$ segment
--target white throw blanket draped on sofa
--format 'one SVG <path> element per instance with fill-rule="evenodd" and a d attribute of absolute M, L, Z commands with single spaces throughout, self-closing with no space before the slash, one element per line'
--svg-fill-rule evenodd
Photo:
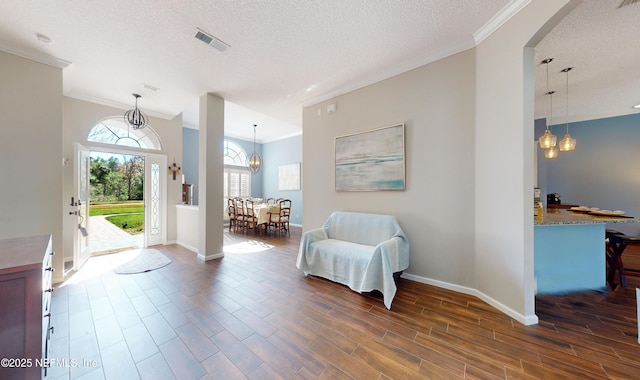
<path fill-rule="evenodd" d="M 383 293 L 385 305 L 389 310 L 397 289 L 392 275 L 409 267 L 409 243 L 395 216 L 374 214 L 336 211 L 330 215 L 323 227 L 305 232 L 302 237 L 296 265 L 307 275 L 319 276 L 348 286 L 359 293 L 377 290 Z"/>

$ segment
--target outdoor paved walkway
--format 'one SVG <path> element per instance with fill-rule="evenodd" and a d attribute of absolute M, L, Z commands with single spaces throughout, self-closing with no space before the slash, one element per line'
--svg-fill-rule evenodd
<path fill-rule="evenodd" d="M 125 248 L 130 249 L 143 247 L 143 234 L 131 235 L 106 220 L 104 215 L 102 216 L 91 216 L 89 222 L 89 228 L 90 234 L 89 239 L 89 243 L 92 254 L 113 252 Z"/>

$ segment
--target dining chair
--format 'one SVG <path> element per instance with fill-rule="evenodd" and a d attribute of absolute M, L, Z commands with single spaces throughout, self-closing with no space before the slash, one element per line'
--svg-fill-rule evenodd
<path fill-rule="evenodd" d="M 233 198 L 229 198 L 228 201 L 227 211 L 229 220 L 229 232 L 231 232 L 233 227 L 234 232 L 237 232 L 238 226 L 238 218 L 235 201 Z"/>
<path fill-rule="evenodd" d="M 246 223 L 245 212 L 244 201 L 241 197 L 237 197 L 232 199 L 235 207 L 236 213 L 236 228 L 235 233 L 239 230 L 245 230 L 246 228 Z"/>
<path fill-rule="evenodd" d="M 291 207 L 291 200 L 287 199 L 281 199 L 279 203 L 279 212 L 275 213 L 269 213 L 269 222 L 267 227 L 273 227 L 275 233 L 277 231 L 279 237 L 284 232 L 290 234 L 289 228 L 289 224 Z"/>
<path fill-rule="evenodd" d="M 245 201 L 245 207 L 244 222 L 246 231 L 251 230 L 260 232 L 258 229 L 257 216 L 255 213 L 253 200 L 250 199 Z"/>
<path fill-rule="evenodd" d="M 265 202 L 265 203 L 269 204 L 273 204 L 271 205 L 275 204 L 275 199 L 271 197 L 269 198 L 267 198 Z"/>

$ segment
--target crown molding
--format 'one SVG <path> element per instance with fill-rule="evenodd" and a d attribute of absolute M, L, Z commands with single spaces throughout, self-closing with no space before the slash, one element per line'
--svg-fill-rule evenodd
<path fill-rule="evenodd" d="M 72 62 L 59 58 L 54 57 L 43 53 L 10 45 L 0 41 L 0 50 L 5 52 L 11 54 L 34 61 L 50 66 L 58 68 L 63 69 L 70 65 Z"/>
<path fill-rule="evenodd" d="M 342 87 L 330 92 L 316 96 L 303 102 L 303 107 L 312 106 L 336 97 L 393 77 L 447 57 L 475 47 L 474 41 L 471 39 L 461 44 L 441 51 L 435 54 L 429 52 L 405 63 L 401 65 L 392 67 L 386 70 L 382 70 L 375 75 L 370 76 L 360 81 L 351 83 L 346 86 Z"/>
<path fill-rule="evenodd" d="M 64 94 L 65 96 L 79 100 L 119 109 L 126 110 L 132 108 L 132 104 L 125 104 L 118 102 L 102 98 L 96 97 L 81 93 L 71 91 Z M 143 109 L 143 112 L 148 115 L 151 116 L 167 120 L 173 119 L 176 115 L 169 114 Z"/>
<path fill-rule="evenodd" d="M 458 53 L 475 47 L 494 32 L 512 17 L 529 4 L 532 0 L 512 0 L 477 31 L 473 35 L 473 39 L 454 47 L 439 52 L 435 54 L 428 53 L 421 56 L 400 66 L 394 67 L 388 70 L 382 71 L 376 75 L 368 77 L 361 81 L 342 87 L 330 92 L 316 96 L 303 102 L 303 107 L 313 106 L 333 98 L 392 77 Z"/>
<path fill-rule="evenodd" d="M 511 18 L 529 4 L 532 0 L 512 0 L 479 29 L 473 35 L 476 46 L 507 22 Z"/>

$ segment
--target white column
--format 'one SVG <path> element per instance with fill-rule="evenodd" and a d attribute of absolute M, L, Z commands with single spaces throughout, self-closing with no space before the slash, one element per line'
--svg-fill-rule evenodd
<path fill-rule="evenodd" d="M 224 126 L 224 99 L 208 93 L 200 96 L 199 111 L 199 231 L 198 258 L 208 260 L 223 257 L 223 187 L 222 180 L 224 171 L 223 158 Z"/>

